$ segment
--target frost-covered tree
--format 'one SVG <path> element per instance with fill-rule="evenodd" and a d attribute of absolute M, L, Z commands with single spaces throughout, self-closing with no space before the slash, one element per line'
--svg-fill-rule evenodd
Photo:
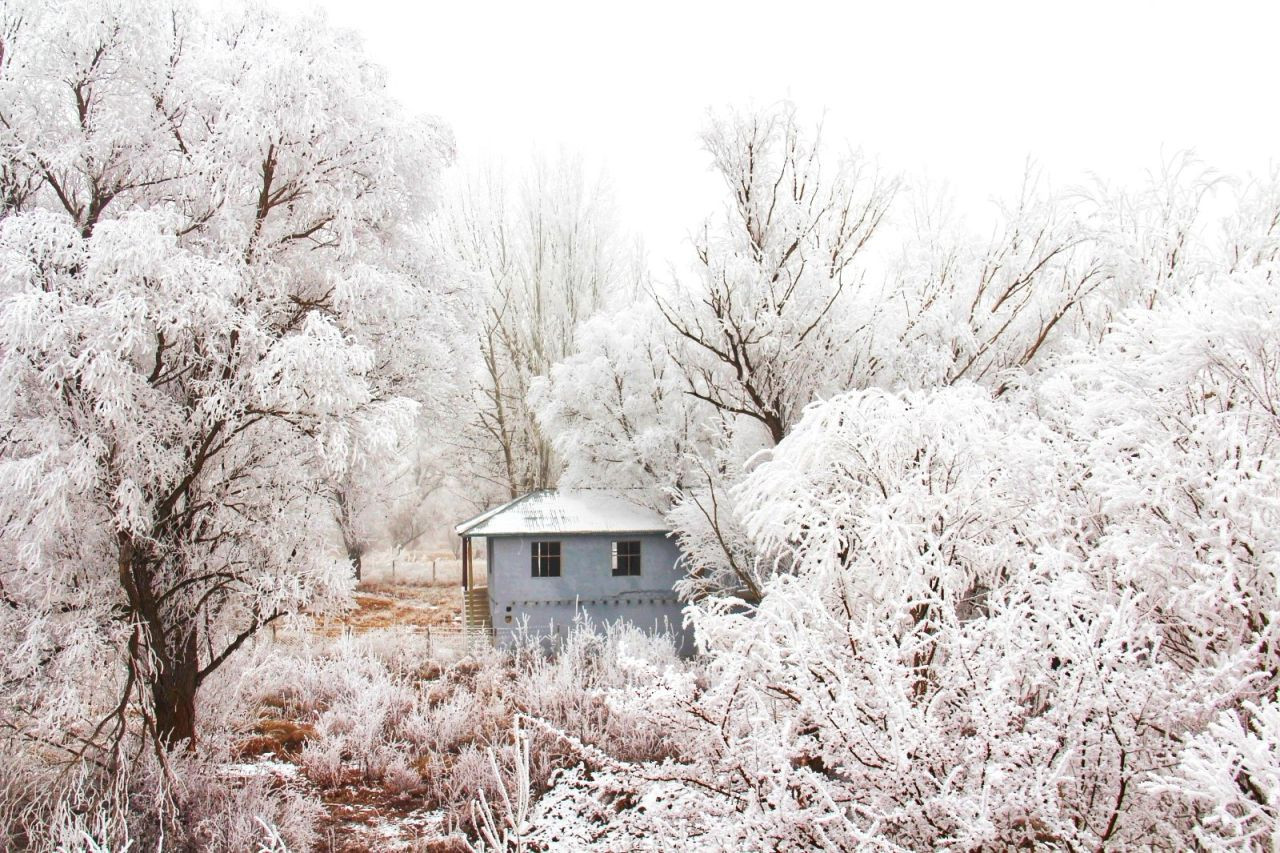
<path fill-rule="evenodd" d="M 684 376 L 670 354 L 666 322 L 651 301 L 642 300 L 610 312 L 601 312 L 581 327 L 576 351 L 552 368 L 548 376 L 534 383 L 533 401 L 543 430 L 555 439 L 556 449 L 565 461 L 563 481 L 577 486 L 606 482 L 613 487 L 630 490 L 636 498 L 664 511 L 670 504 L 669 488 L 680 492 L 701 479 L 694 469 L 700 459 L 713 453 L 716 440 L 715 410 L 688 394 Z"/>
<path fill-rule="evenodd" d="M 1 13 L 0 126 L 5 204 L 0 225 L 0 598 L 0 631 L 4 636 L 3 724 L 7 737 L 111 765 L 127 731 L 140 730 L 159 746 L 194 740 L 200 685 L 262 628 L 292 614 L 342 606 L 350 586 L 350 566 L 331 551 L 329 488 L 371 445 L 390 446 L 410 427 L 419 405 L 452 381 L 459 340 L 456 299 L 424 245 L 425 220 L 452 143 L 441 125 L 405 116 L 386 94 L 382 72 L 366 60 L 351 36 L 334 31 L 319 17 L 289 18 L 253 5 L 213 16 L 181 1 L 8 3 Z"/>
<path fill-rule="evenodd" d="M 1274 849 L 1280 842 L 1280 744 L 1280 706 L 1270 697 L 1260 703 L 1246 702 L 1239 708 L 1225 711 L 1204 730 L 1189 736 L 1174 768 L 1167 774 L 1158 774 L 1144 786 L 1151 793 L 1164 795 L 1174 802 L 1189 802 L 1196 811 L 1195 840 L 1206 849 Z"/>
<path fill-rule="evenodd" d="M 568 355 L 536 392 L 542 423 L 569 464 L 565 482 L 641 487 L 655 506 L 672 509 L 692 573 L 691 595 L 726 587 L 757 595 L 759 575 L 735 519 L 730 489 L 747 458 L 781 439 L 809 400 L 859 383 L 868 368 L 859 358 L 857 335 L 871 315 L 864 311 L 862 254 L 883 220 L 895 188 L 854 155 L 832 159 L 816 133 L 807 132 L 790 104 L 749 113 L 729 112 L 712 118 L 702 140 L 728 193 L 724 215 L 710 218 L 695 239 L 695 260 L 690 274 L 649 292 L 642 303 L 594 319 L 577 352 Z"/>
<path fill-rule="evenodd" d="M 470 390 L 469 374 L 459 375 L 453 394 L 444 407 L 426 404 L 413 425 L 394 445 L 378 447 L 364 445 L 351 463 L 330 481 L 334 522 L 357 581 L 363 578 L 363 561 L 366 554 L 384 549 L 392 554 L 393 563 L 408 548 L 419 543 L 435 544 L 441 535 L 452 536 L 452 522 L 471 502 L 456 495 L 457 481 L 452 478 L 457 459 L 446 428 L 451 430 Z M 470 367 L 466 361 L 459 361 L 459 367 Z"/>
<path fill-rule="evenodd" d="M 528 398 L 533 383 L 575 350 L 580 325 L 602 308 L 631 302 L 644 278 L 637 247 L 625 240 L 614 218 L 611 199 L 603 179 L 589 180 L 580 161 L 564 157 L 555 161 L 536 159 L 525 178 L 513 184 L 503 172 L 485 172 L 472 177 L 455 191 L 438 233 L 441 247 L 474 276 L 484 301 L 477 329 L 481 364 L 476 380 L 471 410 L 459 443 L 470 475 L 488 482 L 500 496 L 512 497 L 556 484 L 562 463 L 533 413 Z"/>
<path fill-rule="evenodd" d="M 877 179 L 855 160 L 837 158 L 802 131 L 794 110 L 785 105 L 751 114 L 732 114 L 712 122 L 703 140 L 730 193 L 724 218 L 710 220 L 696 242 L 695 274 L 651 294 L 650 305 L 597 318 L 579 350 L 554 369 L 537 396 L 543 420 L 562 456 L 575 459 L 565 476 L 573 483 L 627 482 L 667 496 L 690 572 L 689 594 L 733 590 L 754 599 L 774 566 L 759 562 L 744 533 L 734 493 L 743 473 L 786 435 L 806 404 L 852 389 L 927 389 L 973 382 L 1003 394 L 1080 340 L 1099 341 L 1130 305 L 1153 306 L 1203 280 L 1211 269 L 1202 208 L 1218 181 L 1186 159 L 1174 162 L 1139 192 L 1124 193 L 1099 185 L 1085 191 L 1051 192 L 1032 173 L 987 238 L 968 232 L 942 209 L 916 198 L 891 218 L 887 208 L 896 183 Z M 1266 228 L 1266 201 L 1243 203 L 1232 229 Z M 1274 244 L 1244 236 L 1231 251 L 1238 255 Z"/>
<path fill-rule="evenodd" d="M 925 388 L 970 381 L 999 387 L 1030 367 L 1060 338 L 1071 335 L 1113 280 L 1101 258 L 1097 223 L 1089 220 L 1090 205 L 1081 200 L 1045 192 L 1029 174 L 1015 203 L 1001 207 L 998 224 L 989 240 L 979 239 L 932 211 L 916 210 L 900 257 L 892 266 L 875 308 L 865 345 L 875 369 L 862 386 Z"/>
<path fill-rule="evenodd" d="M 696 276 L 673 287 L 670 295 L 658 294 L 654 299 L 681 348 L 675 356 L 689 393 L 721 413 L 757 421 L 773 444 L 781 440 L 806 404 L 820 394 L 852 385 L 860 367 L 850 340 L 857 332 L 855 290 L 864 273 L 858 258 L 882 222 L 895 189 L 856 158 L 824 159 L 818 136 L 805 133 L 792 106 L 784 104 L 773 109 L 714 117 L 702 140 L 731 198 L 722 219 L 710 219 L 695 242 Z"/>

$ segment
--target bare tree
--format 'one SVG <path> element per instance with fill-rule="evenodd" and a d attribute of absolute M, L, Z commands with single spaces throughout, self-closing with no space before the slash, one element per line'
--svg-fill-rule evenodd
<path fill-rule="evenodd" d="M 643 278 L 638 247 L 623 238 L 614 221 L 610 197 L 602 179 L 588 180 L 580 161 L 565 158 L 552 162 L 536 159 L 530 173 L 516 186 L 494 172 L 481 173 L 458 193 L 440 237 L 443 245 L 478 278 L 488 296 L 478 327 L 480 365 L 474 391 L 474 410 L 459 444 L 473 473 L 510 497 L 555 484 L 562 465 L 527 403 L 531 383 L 574 351 L 580 324 L 604 306 L 635 297 Z"/>
<path fill-rule="evenodd" d="M 786 104 L 751 114 L 730 113 L 713 121 L 703 140 L 732 198 L 723 221 L 708 223 L 696 241 L 697 279 L 677 287 L 671 295 L 654 294 L 660 311 L 684 347 L 677 357 L 685 372 L 688 392 L 727 416 L 742 416 L 761 423 L 774 445 L 782 439 L 802 409 L 818 392 L 848 386 L 862 368 L 848 344 L 857 331 L 849 298 L 864 276 L 857 260 L 881 224 L 896 188 L 852 156 L 825 163 L 820 155 L 819 132 L 809 135 L 800 127 L 794 107 Z"/>

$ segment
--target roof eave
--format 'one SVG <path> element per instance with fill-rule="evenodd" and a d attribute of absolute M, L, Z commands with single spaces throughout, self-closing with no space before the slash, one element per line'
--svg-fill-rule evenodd
<path fill-rule="evenodd" d="M 616 536 L 637 535 L 671 535 L 674 531 L 670 528 L 654 528 L 656 529 L 592 530 L 533 530 L 486 533 L 482 531 L 473 532 L 469 529 L 464 535 L 488 538 L 526 537 L 540 536 L 545 537 L 595 535 L 612 535 Z"/>
<path fill-rule="evenodd" d="M 487 510 L 454 526 L 454 532 L 460 536 L 464 536 L 474 528 L 496 515 L 540 492 L 534 491 Z"/>

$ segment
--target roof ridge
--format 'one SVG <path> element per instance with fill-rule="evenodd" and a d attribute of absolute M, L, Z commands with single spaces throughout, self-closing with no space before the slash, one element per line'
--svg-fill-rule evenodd
<path fill-rule="evenodd" d="M 521 535 L 538 533 L 653 532 L 669 533 L 671 528 L 661 512 L 641 501 L 610 488 L 590 489 L 547 489 L 535 490 L 471 518 L 455 526 L 454 530 L 459 536 Z M 530 502 L 528 510 L 518 506 L 526 501 Z"/>

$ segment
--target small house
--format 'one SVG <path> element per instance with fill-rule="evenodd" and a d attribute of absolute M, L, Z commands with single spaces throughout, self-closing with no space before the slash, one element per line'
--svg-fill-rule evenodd
<path fill-rule="evenodd" d="M 534 492 L 482 513 L 454 527 L 462 539 L 464 619 L 468 629 L 491 629 L 499 645 L 511 644 L 521 633 L 548 638 L 567 631 L 578 614 L 585 614 L 596 625 L 624 620 L 646 631 L 670 630 L 685 652 L 692 646 L 682 628 L 682 605 L 673 588 L 682 575 L 680 552 L 662 515 L 610 492 L 585 490 L 547 490 Z M 477 550 L 486 557 L 483 568 L 476 559 Z"/>

